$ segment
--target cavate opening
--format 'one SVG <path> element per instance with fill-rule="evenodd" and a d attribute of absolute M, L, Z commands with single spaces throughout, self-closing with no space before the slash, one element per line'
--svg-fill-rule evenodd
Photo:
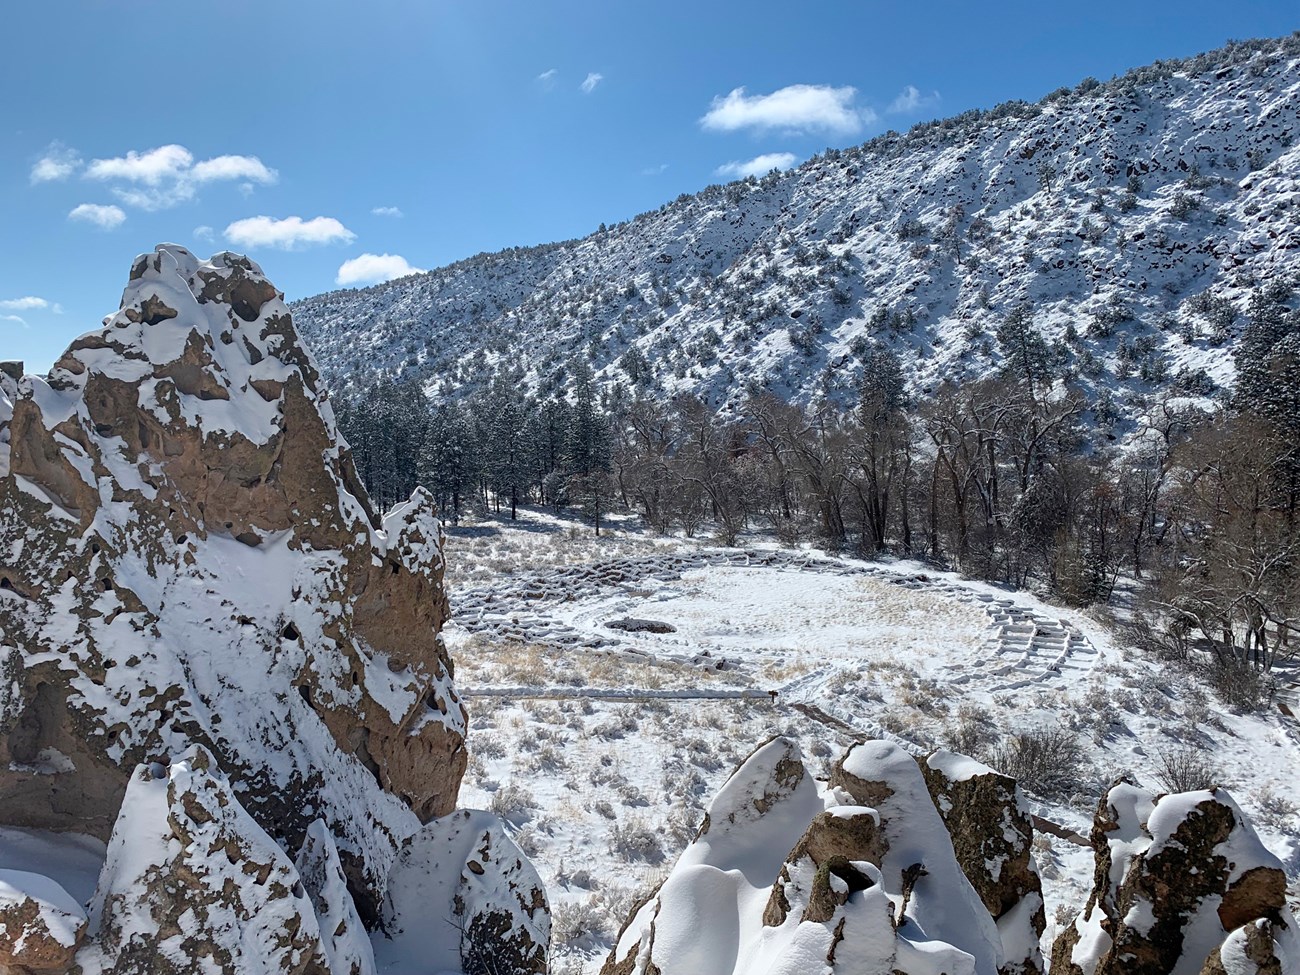
<path fill-rule="evenodd" d="M 282 635 L 283 639 L 295 641 L 300 640 L 300 633 L 296 626 L 292 622 L 285 625 L 282 631 Z"/>

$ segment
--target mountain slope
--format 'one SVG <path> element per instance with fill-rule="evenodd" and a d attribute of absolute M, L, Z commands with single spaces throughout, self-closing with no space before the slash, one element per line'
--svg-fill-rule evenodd
<path fill-rule="evenodd" d="M 854 149 L 828 152 L 789 172 L 706 189 L 585 239 L 483 255 L 438 270 L 363 290 L 334 292 L 293 303 L 294 317 L 336 383 L 362 382 L 374 372 L 424 380 L 437 395 L 481 380 L 485 363 L 515 366 L 526 385 L 546 392 L 563 379 L 565 362 L 584 352 L 604 380 L 639 384 L 663 396 L 684 390 L 734 402 L 755 381 L 799 400 L 846 394 L 872 341 L 897 349 L 917 391 L 949 378 L 985 375 L 1000 363 L 994 328 L 1024 302 L 1066 371 L 1089 389 L 1140 395 L 1166 383 L 1203 395 L 1232 378 L 1231 350 L 1253 288 L 1300 269 L 1300 228 L 1294 216 L 1300 177 L 1300 36 L 1280 40 L 1244 42 L 1183 62 L 1161 62 L 1102 85 L 1091 79 L 1032 104 L 1017 102 L 882 136 Z"/>

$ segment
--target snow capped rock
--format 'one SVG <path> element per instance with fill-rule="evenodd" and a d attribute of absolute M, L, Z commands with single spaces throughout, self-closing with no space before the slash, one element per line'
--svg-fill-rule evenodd
<path fill-rule="evenodd" d="M 1202 971 L 1290 971 L 1288 967 L 1264 967 L 1270 953 L 1282 961 L 1296 960 L 1297 925 L 1286 906 L 1286 877 L 1280 861 L 1265 849 L 1233 799 L 1223 789 L 1155 796 L 1127 782 L 1118 782 L 1100 802 L 1093 829 L 1097 884 L 1085 908 L 1052 946 L 1052 971 L 1069 975 L 1194 975 Z"/>
<path fill-rule="evenodd" d="M 412 971 L 506 973 L 510 975 L 546 975 L 551 921 L 545 893 L 538 874 L 495 817 L 485 812 L 461 810 L 427 824 L 407 840 L 390 875 L 381 920 L 385 936 L 375 936 L 375 949 L 380 971 L 403 975 Z"/>
<path fill-rule="evenodd" d="M 357 479 L 312 358 L 300 343 L 281 296 L 252 261 L 227 253 L 205 261 L 172 244 L 136 260 L 118 312 L 73 343 L 48 376 L 0 379 L 0 428 L 8 438 L 7 469 L 0 481 L 0 697 L 9 733 L 0 737 L 0 823 L 110 835 L 132 769 L 139 763 L 166 762 L 198 741 L 211 751 L 243 809 L 275 840 L 297 849 L 312 822 L 324 819 L 361 914 L 373 918 L 398 846 L 425 820 L 451 812 L 465 765 L 465 716 L 438 633 L 446 616 L 440 525 L 428 496 L 419 494 L 380 523 Z"/>
<path fill-rule="evenodd" d="M 1025 975 L 1044 971 L 1039 942 L 1046 925 L 1041 882 L 1032 856 L 1033 826 L 1030 812 L 1014 780 L 965 756 L 938 749 L 919 764 L 927 787 L 950 835 L 958 863 L 988 911 L 996 921 L 1005 956 L 1001 971 L 1007 975 Z"/>
<path fill-rule="evenodd" d="M 958 975 L 995 975 L 1004 957 L 999 929 L 958 865 L 950 838 L 928 793 L 918 763 L 891 742 L 867 742 L 854 746 L 834 769 L 827 789 L 819 792 L 793 742 L 779 737 L 762 746 L 736 770 L 715 799 L 697 838 L 684 852 L 655 895 L 632 914 L 603 970 L 603 975 L 686 975 L 697 972 L 780 975 L 810 972 L 851 972 L 855 975 Z"/>
<path fill-rule="evenodd" d="M 196 961 L 203 959 L 207 970 L 224 975 L 282 975 L 325 971 L 318 922 L 294 865 L 275 842 L 247 815 L 206 749 L 195 745 L 169 766 L 139 765 L 128 786 L 91 910 L 90 943 L 76 959 L 85 973 L 111 972 L 115 975 L 178 975 L 195 971 Z"/>
<path fill-rule="evenodd" d="M 345 876 L 332 838 L 323 820 L 316 820 L 309 828 L 294 864 L 314 907 L 321 933 L 322 948 L 332 975 L 375 975 L 375 963 L 369 938 L 347 889 Z"/>
<path fill-rule="evenodd" d="M 590 348 L 598 375 L 667 396 L 684 391 L 736 403 L 752 381 L 804 403 L 822 394 L 848 397 L 871 341 L 898 351 L 916 392 L 950 379 L 988 376 L 1001 365 L 993 329 L 1026 301 L 1047 340 L 1065 342 L 1066 365 L 1087 392 L 1112 391 L 1116 402 L 1168 383 L 1198 389 L 1200 369 L 1221 386 L 1232 378 L 1231 356 L 1252 286 L 1300 270 L 1300 230 L 1292 216 L 1300 169 L 1300 44 L 1288 39 L 1245 43 L 1182 62 L 1163 62 L 1108 83 L 1085 83 L 1033 105 L 1016 102 L 878 137 L 862 147 L 828 152 L 784 173 L 707 189 L 580 240 L 508 250 L 359 291 L 338 291 L 294 303 L 294 315 L 331 375 L 364 384 L 373 370 L 424 380 L 435 393 L 485 381 L 478 361 L 514 367 L 522 383 L 545 390 L 575 348 Z"/>
<path fill-rule="evenodd" d="M 45 876 L 24 871 L 0 869 L 0 969 L 37 975 L 64 972 L 69 968 L 86 932 L 87 921 L 84 909 L 56 882 Z"/>

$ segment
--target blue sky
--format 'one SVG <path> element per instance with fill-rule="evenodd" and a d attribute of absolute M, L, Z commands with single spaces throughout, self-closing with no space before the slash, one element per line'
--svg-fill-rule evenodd
<path fill-rule="evenodd" d="M 383 0 L 224 0 L 219 5 L 167 0 L 42 0 L 6 6 L 6 46 L 0 70 L 0 358 L 21 358 L 42 372 L 73 337 L 114 311 L 133 256 L 161 241 L 177 241 L 204 255 L 227 248 L 251 254 L 291 299 L 416 268 L 433 268 L 478 252 L 579 236 L 755 166 L 792 165 L 825 147 L 854 145 L 880 132 L 1012 98 L 1032 99 L 1091 75 L 1102 79 L 1159 58 L 1191 55 L 1235 38 L 1282 35 L 1300 27 L 1296 4 L 1255 2 L 927 3 L 632 2 Z"/>

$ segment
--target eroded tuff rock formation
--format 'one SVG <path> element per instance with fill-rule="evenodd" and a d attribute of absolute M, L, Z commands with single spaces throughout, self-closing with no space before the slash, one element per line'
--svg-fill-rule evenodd
<path fill-rule="evenodd" d="M 465 718 L 438 633 L 445 614 L 439 524 L 423 493 L 380 522 L 360 489 L 311 358 L 299 342 L 280 296 L 252 261 L 226 253 L 202 263 L 180 247 L 164 246 L 136 261 L 118 313 L 71 345 L 47 378 L 5 379 L 5 476 L 0 481 L 0 648 L 8 690 L 0 739 L 0 822 L 108 834 L 135 764 L 166 759 L 197 741 L 210 749 L 255 821 L 295 846 L 311 821 L 321 816 L 334 832 L 355 890 L 377 897 L 399 841 L 420 821 L 452 811 L 465 762 Z"/>
<path fill-rule="evenodd" d="M 929 792 L 951 837 L 957 861 L 997 925 L 1004 949 L 1004 975 L 1028 975 L 1044 971 L 1039 942 L 1046 926 L 1041 881 L 1032 856 L 1033 828 L 1030 814 L 1014 780 L 967 757 L 939 749 L 919 763 Z"/>
<path fill-rule="evenodd" d="M 227 253 L 202 263 L 182 248 L 166 244 L 136 260 L 118 312 L 72 344 L 47 377 L 24 377 L 14 363 L 0 364 L 0 824 L 90 833 L 108 841 L 108 856 L 88 915 L 49 878 L 12 876 L 0 894 L 8 937 L 0 937 L 0 965 L 34 971 L 98 973 L 192 972 L 370 975 L 377 970 L 372 943 L 394 863 L 408 886 L 431 866 L 412 851 L 449 822 L 466 762 L 465 716 L 439 632 L 445 617 L 441 524 L 423 491 L 382 518 L 373 512 L 356 476 L 311 357 L 299 342 L 281 296 L 250 260 Z M 549 924 L 540 885 L 512 842 L 490 829 L 498 889 L 478 892 L 469 924 L 488 924 L 528 972 L 544 970 Z M 426 884 L 425 911 L 451 917 L 465 890 Z M 500 928 L 525 895 L 535 911 L 521 931 Z M 395 970 L 411 971 L 412 960 L 389 950 Z M 407 923 L 388 905 L 385 921 L 394 928 Z"/>
<path fill-rule="evenodd" d="M 604 975 L 689 975 L 696 972 L 733 973 L 760 971 L 774 975 L 819 971 L 875 975 L 939 975 L 995 975 L 1003 965 L 1004 949 L 998 926 L 958 864 L 951 840 L 916 761 L 892 743 L 868 742 L 853 747 L 836 766 L 827 788 L 819 790 L 793 741 L 779 737 L 760 747 L 738 768 L 713 801 L 703 826 L 655 895 L 631 916 L 604 968 Z"/>
<path fill-rule="evenodd" d="M 889 742 L 867 741 L 850 748 L 821 787 L 813 781 L 794 742 L 778 737 L 760 747 L 738 768 L 714 799 L 702 827 L 655 894 L 631 913 L 601 975 L 807 975 L 1024 975 L 1045 970 L 1038 943 L 1045 929 L 1041 885 L 1032 859 L 1033 825 L 1014 781 L 971 759 L 941 751 L 916 760 Z M 1051 972 L 1072 975 L 1290 975 L 1300 970 L 1294 919 L 1285 911 L 1285 876 L 1227 795 L 1220 791 L 1156 797 L 1121 784 L 1102 802 L 1095 831 L 1098 888 L 1083 916 L 1056 941 Z"/>
<path fill-rule="evenodd" d="M 1122 779 L 1101 799 L 1091 833 L 1096 865 L 1094 889 L 1085 908 L 1058 937 L 1051 952 L 1053 975 L 1282 975 L 1300 970 L 1300 942 L 1295 919 L 1286 908 L 1286 878 L 1281 864 L 1262 844 L 1231 797 L 1223 789 L 1158 796 Z"/>

